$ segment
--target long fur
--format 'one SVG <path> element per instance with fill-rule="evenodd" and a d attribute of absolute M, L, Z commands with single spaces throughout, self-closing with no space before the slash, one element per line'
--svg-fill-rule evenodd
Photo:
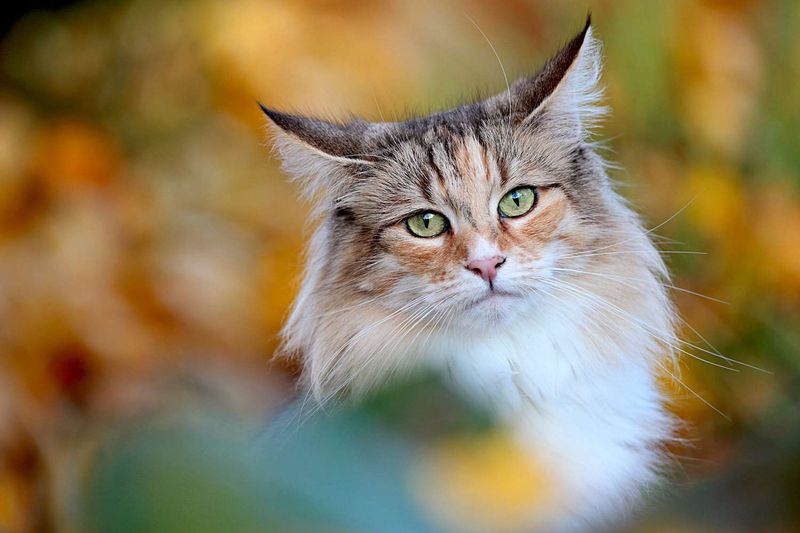
<path fill-rule="evenodd" d="M 279 149 L 287 171 L 299 179 L 305 194 L 314 198 L 318 223 L 310 242 L 303 283 L 283 332 L 283 353 L 303 360 L 303 385 L 318 405 L 345 397 L 355 398 L 393 378 L 423 365 L 438 368 L 469 397 L 489 408 L 539 462 L 549 465 L 548 482 L 558 497 L 547 513 L 531 516 L 531 526 L 579 530 L 619 520 L 657 478 L 663 442 L 671 436 L 673 422 L 664 407 L 656 376 L 671 363 L 675 341 L 673 308 L 665 290 L 667 270 L 637 217 L 610 185 L 602 159 L 592 150 L 590 131 L 602 114 L 599 45 L 588 26 L 559 52 L 536 76 L 513 83 L 507 92 L 479 103 L 402 123 L 345 125 L 266 111 L 277 127 Z M 518 186 L 536 186 L 539 202 L 530 214 L 518 219 L 499 219 L 495 206 L 504 193 Z M 424 240 L 408 234 L 403 218 L 421 210 L 433 210 L 447 216 L 451 230 L 439 237 Z M 501 253 L 505 260 L 492 287 L 463 267 L 468 258 Z"/>

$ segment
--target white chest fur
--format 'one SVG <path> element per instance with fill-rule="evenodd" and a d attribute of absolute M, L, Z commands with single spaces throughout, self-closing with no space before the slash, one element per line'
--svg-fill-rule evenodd
<path fill-rule="evenodd" d="M 652 359 L 637 338 L 604 338 L 602 343 L 593 340 L 591 333 L 580 326 L 580 319 L 555 316 L 548 320 L 546 316 L 502 331 L 437 339 L 434 348 L 453 383 L 467 395 L 496 414 L 537 461 L 547 465 L 562 496 L 548 521 L 556 529 L 579 529 L 604 520 L 616 520 L 625 515 L 643 489 L 655 480 L 660 457 L 660 445 L 670 434 L 670 417 L 665 413 L 652 366 Z"/>

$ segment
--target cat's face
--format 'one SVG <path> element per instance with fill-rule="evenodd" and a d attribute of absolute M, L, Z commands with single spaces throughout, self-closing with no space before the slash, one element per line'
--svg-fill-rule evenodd
<path fill-rule="evenodd" d="M 565 46 L 535 78 L 518 81 L 508 92 L 488 100 L 408 122 L 372 124 L 361 121 L 343 125 L 263 109 L 284 134 L 278 139 L 287 170 L 303 179 L 310 196 L 316 197 L 324 221 L 325 257 L 316 258 L 325 276 L 324 291 L 336 291 L 340 299 L 371 298 L 394 311 L 434 305 L 441 321 L 468 326 L 515 316 L 531 305 L 559 256 L 577 253 L 597 240 L 597 227 L 607 210 L 606 179 L 600 162 L 585 142 L 586 127 L 598 109 L 581 101 L 595 96 L 593 85 L 599 72 L 594 44 L 588 26 Z"/>
<path fill-rule="evenodd" d="M 331 221 L 331 236 L 336 257 L 337 285 L 348 286 L 397 310 L 416 301 L 419 308 L 435 303 L 438 322 L 452 326 L 481 326 L 519 315 L 534 307 L 562 259 L 580 252 L 597 243 L 604 210 L 601 192 L 604 182 L 602 175 L 593 175 L 594 166 L 579 143 L 556 144 L 545 133 L 527 132 L 524 138 L 516 138 L 500 123 L 454 131 L 444 126 L 435 127 L 385 152 L 380 160 L 339 199 Z"/>
<path fill-rule="evenodd" d="M 313 200 L 320 223 L 310 243 L 305 280 L 283 333 L 286 352 L 304 355 L 305 376 L 314 390 L 326 395 L 356 382 L 367 388 L 390 369 L 402 366 L 426 349 L 413 350 L 415 339 L 440 332 L 460 341 L 472 331 L 500 331 L 522 321 L 527 332 L 548 317 L 570 336 L 603 334 L 615 326 L 608 318 L 625 312 L 637 321 L 648 312 L 668 332 L 669 304 L 657 279 L 664 267 L 637 220 L 610 186 L 602 161 L 589 142 L 588 129 L 603 110 L 598 105 L 599 55 L 588 24 L 532 78 L 519 80 L 505 92 L 487 100 L 405 122 L 371 123 L 359 120 L 341 124 L 263 109 L 277 128 L 277 144 L 286 170 L 300 182 L 302 191 Z M 574 358 L 567 364 L 573 373 L 577 363 Z M 609 353 L 619 352 L 612 343 L 607 343 Z"/>

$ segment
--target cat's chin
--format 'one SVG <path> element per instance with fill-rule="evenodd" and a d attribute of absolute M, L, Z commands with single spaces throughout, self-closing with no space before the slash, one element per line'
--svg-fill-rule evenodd
<path fill-rule="evenodd" d="M 518 294 L 506 291 L 486 291 L 465 305 L 462 311 L 460 321 L 463 326 L 470 327 L 485 325 L 492 325 L 512 320 L 527 306 L 526 298 Z"/>

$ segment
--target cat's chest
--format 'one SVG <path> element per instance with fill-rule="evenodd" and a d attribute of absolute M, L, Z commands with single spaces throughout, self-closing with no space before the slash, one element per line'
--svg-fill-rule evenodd
<path fill-rule="evenodd" d="M 434 346 L 433 362 L 442 366 L 456 387 L 502 416 L 511 415 L 519 409 L 540 406 L 553 397 L 580 392 L 580 379 L 587 375 L 587 371 L 602 355 L 597 347 L 580 328 L 564 322 L 539 320 L 534 322 L 523 323 L 501 330 L 458 334 L 438 339 Z"/>
<path fill-rule="evenodd" d="M 495 414 L 537 461 L 553 471 L 554 490 L 563 490 L 567 501 L 581 501 L 594 510 L 593 501 L 618 501 L 653 479 L 659 444 L 670 432 L 670 421 L 662 406 L 662 400 L 651 369 L 641 361 L 598 362 L 597 354 L 582 353 L 593 345 L 577 333 L 565 339 L 554 338 L 534 329 L 511 336 L 495 335 L 476 340 L 451 339 L 449 352 L 443 358 L 449 377 L 457 388 Z"/>
<path fill-rule="evenodd" d="M 538 417 L 549 422 L 571 417 L 575 423 L 582 417 L 581 425 L 594 426 L 596 420 L 611 426 L 626 426 L 630 420 L 641 418 L 648 409 L 661 402 L 653 370 L 644 354 L 619 352 L 619 344 L 609 342 L 609 354 L 582 329 L 538 323 L 522 325 L 518 328 L 484 335 L 455 336 L 439 341 L 434 361 L 443 367 L 448 377 L 456 387 L 503 419 L 516 419 L 522 416 L 532 421 Z"/>

